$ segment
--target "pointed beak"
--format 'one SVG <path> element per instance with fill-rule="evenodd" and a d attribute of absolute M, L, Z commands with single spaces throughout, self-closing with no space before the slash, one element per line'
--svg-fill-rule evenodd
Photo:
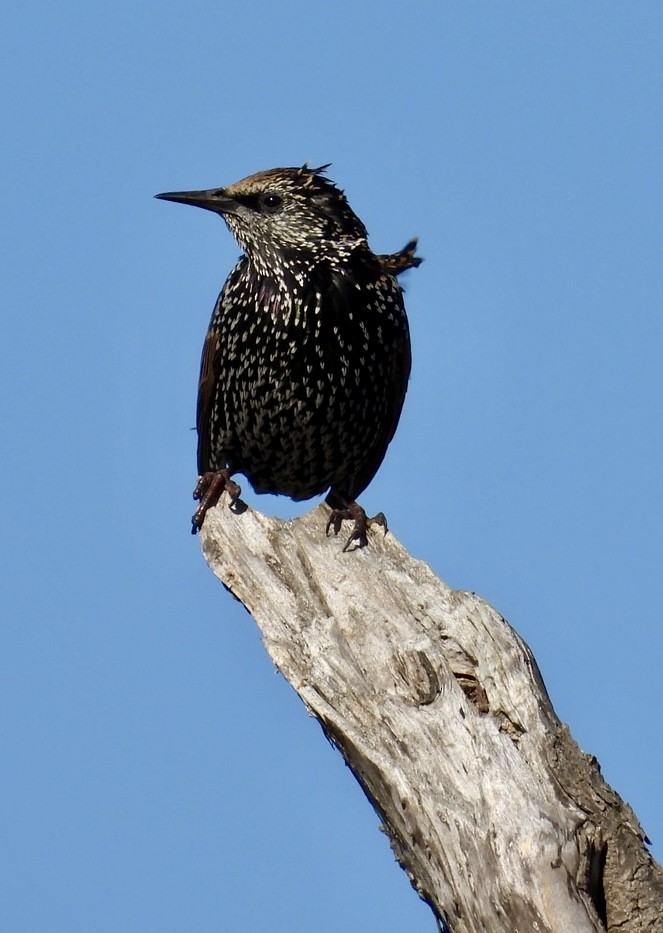
<path fill-rule="evenodd" d="M 163 193 L 155 195 L 156 198 L 195 206 L 220 214 L 231 213 L 236 209 L 237 203 L 233 198 L 227 195 L 224 188 L 207 190 Z"/>

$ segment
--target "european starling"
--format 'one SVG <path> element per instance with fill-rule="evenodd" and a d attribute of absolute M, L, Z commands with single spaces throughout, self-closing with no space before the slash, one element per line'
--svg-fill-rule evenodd
<path fill-rule="evenodd" d="M 221 215 L 244 252 L 219 294 L 203 347 L 197 409 L 199 479 L 193 496 L 201 502 L 191 521 L 193 534 L 202 526 L 207 511 L 226 490 L 234 505 L 241 491 L 231 477 L 242 472 L 257 492 L 282 494 L 301 501 L 326 492 L 332 513 L 326 528 L 337 534 L 344 518 L 355 522 L 345 549 L 354 541 L 359 548 L 367 543 L 367 526 L 374 522 L 387 527 L 382 513 L 370 520 L 356 500 L 375 475 L 393 438 L 403 405 L 411 364 L 409 330 L 397 274 L 422 262 L 415 254 L 416 239 L 393 255 L 375 255 L 368 246 L 366 228 L 347 203 L 344 193 L 322 174 L 328 166 L 313 169 L 305 165 L 300 168 L 277 168 L 252 175 L 225 188 L 158 194 L 158 198 L 197 206 Z"/>

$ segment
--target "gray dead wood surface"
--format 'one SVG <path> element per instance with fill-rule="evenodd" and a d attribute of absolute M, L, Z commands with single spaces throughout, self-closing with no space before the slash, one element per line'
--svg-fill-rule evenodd
<path fill-rule="evenodd" d="M 328 511 L 324 504 L 294 521 L 275 520 L 249 509 L 238 515 L 228 510 L 224 496 L 220 507 L 210 510 L 201 533 L 203 552 L 213 572 L 254 616 L 270 656 L 346 760 L 384 824 L 394 852 L 418 893 L 431 907 L 441 928 L 457 933 L 579 933 L 608 930 L 623 933 L 663 931 L 663 870 L 649 855 L 635 814 L 602 779 L 596 760 L 582 753 L 554 712 L 531 652 L 505 620 L 475 594 L 451 590 L 421 561 L 413 559 L 391 534 L 371 533 L 369 548 L 342 554 L 347 528 L 337 539 L 324 537 Z"/>

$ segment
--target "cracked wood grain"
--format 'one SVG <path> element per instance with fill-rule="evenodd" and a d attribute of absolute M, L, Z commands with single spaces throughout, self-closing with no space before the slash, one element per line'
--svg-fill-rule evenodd
<path fill-rule="evenodd" d="M 530 650 L 500 615 L 475 594 L 451 590 L 422 562 L 412 558 L 392 534 L 372 533 L 369 548 L 342 554 L 342 541 L 323 535 L 329 511 L 324 504 L 292 522 L 269 518 L 249 509 L 237 515 L 222 505 L 210 511 L 201 532 L 202 551 L 214 573 L 253 615 L 271 658 L 344 757 L 383 822 L 395 855 L 421 897 L 430 905 L 441 929 L 459 933 L 580 933 L 605 930 L 626 933 L 663 931 L 663 872 L 647 851 L 644 835 L 633 812 L 603 780 L 596 760 L 584 754 L 557 718 Z"/>

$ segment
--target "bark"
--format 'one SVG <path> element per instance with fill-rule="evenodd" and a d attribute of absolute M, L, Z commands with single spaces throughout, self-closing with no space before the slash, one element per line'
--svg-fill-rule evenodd
<path fill-rule="evenodd" d="M 237 515 L 223 506 L 210 510 L 201 533 L 203 552 L 213 572 L 255 617 L 269 655 L 345 759 L 382 820 L 396 857 L 421 897 L 431 906 L 440 929 L 460 933 L 505 933 L 611 931 L 663 931 L 663 871 L 646 850 L 646 838 L 632 810 L 603 780 L 597 760 L 583 753 L 555 714 L 531 651 L 503 618 L 475 594 L 451 590 L 422 562 L 411 557 L 391 533 L 371 532 L 369 547 L 342 554 L 343 540 L 323 534 L 329 511 L 324 504 L 294 521 L 284 522 L 248 509 Z"/>

